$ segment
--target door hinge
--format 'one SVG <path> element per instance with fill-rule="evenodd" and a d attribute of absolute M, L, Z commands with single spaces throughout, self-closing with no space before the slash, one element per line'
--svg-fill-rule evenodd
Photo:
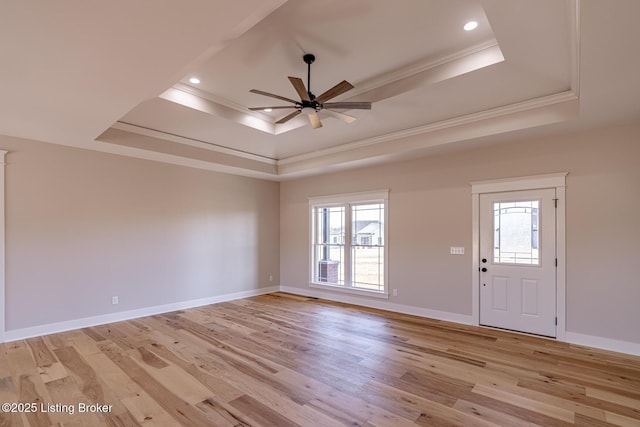
<path fill-rule="evenodd" d="M 557 208 L 558 206 L 558 201 L 559 199 L 557 198 L 552 199 L 554 200 L 554 207 Z"/>
<path fill-rule="evenodd" d="M 558 260 L 556 257 L 555 261 L 555 265 L 557 268 L 558 264 Z"/>
<path fill-rule="evenodd" d="M 555 318 L 555 325 L 557 326 L 558 323 L 557 318 L 556 316 Z"/>

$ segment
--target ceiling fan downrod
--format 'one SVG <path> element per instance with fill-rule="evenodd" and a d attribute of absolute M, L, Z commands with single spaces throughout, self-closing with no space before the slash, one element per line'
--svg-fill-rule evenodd
<path fill-rule="evenodd" d="M 308 65 L 308 72 L 307 89 L 309 97 L 312 102 L 315 98 L 311 91 L 310 80 L 310 71 L 311 65 L 315 60 L 315 56 L 312 54 L 306 53 L 303 57 L 304 62 Z"/>

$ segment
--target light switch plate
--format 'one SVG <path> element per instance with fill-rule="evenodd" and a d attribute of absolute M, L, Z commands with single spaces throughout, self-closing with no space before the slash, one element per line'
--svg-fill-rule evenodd
<path fill-rule="evenodd" d="M 464 247 L 453 247 L 453 245 L 450 249 L 450 254 L 457 255 L 464 255 Z"/>

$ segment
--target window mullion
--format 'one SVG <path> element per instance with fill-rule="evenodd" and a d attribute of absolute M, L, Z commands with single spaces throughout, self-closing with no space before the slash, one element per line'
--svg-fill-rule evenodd
<path fill-rule="evenodd" d="M 345 261 L 344 272 L 344 281 L 345 287 L 352 287 L 352 250 L 352 227 L 351 204 L 344 204 L 345 214 L 345 234 L 344 257 Z"/>

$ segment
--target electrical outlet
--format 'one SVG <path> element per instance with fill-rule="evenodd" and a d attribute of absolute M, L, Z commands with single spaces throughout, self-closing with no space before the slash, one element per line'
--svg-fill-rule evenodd
<path fill-rule="evenodd" d="M 394 289 L 392 290 L 392 294 L 395 298 L 395 296 L 398 296 L 398 289 Z"/>
<path fill-rule="evenodd" d="M 273 275 L 269 275 L 269 282 L 273 282 Z"/>
<path fill-rule="evenodd" d="M 450 247 L 450 254 L 455 255 L 464 255 L 464 247 L 452 247 L 454 246 Z"/>
<path fill-rule="evenodd" d="M 117 296 L 112 296 L 112 305 L 116 305 L 119 304 L 119 297 Z"/>

